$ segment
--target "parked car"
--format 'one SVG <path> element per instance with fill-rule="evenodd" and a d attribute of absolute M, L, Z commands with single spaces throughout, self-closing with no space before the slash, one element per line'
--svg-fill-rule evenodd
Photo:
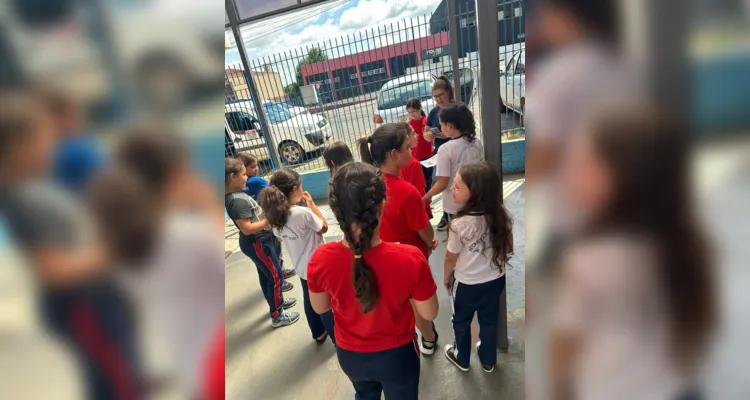
<path fill-rule="evenodd" d="M 293 106 L 287 103 L 276 102 L 270 101 L 264 101 L 264 105 L 269 105 L 278 106 L 284 108 L 288 111 L 293 115 L 310 114 L 308 110 L 303 107 Z"/>
<path fill-rule="evenodd" d="M 507 63 L 504 71 L 501 71 L 500 84 L 501 99 L 503 112 L 505 108 L 513 110 L 523 116 L 525 111 L 525 50 L 521 50 L 516 52 Z"/>
<path fill-rule="evenodd" d="M 277 146 L 279 155 L 283 163 L 289 165 L 297 164 L 305 160 L 308 154 L 313 152 L 319 155 L 320 151 L 331 138 L 331 127 L 327 120 L 320 116 L 309 114 L 301 114 L 293 115 L 284 107 L 277 104 L 264 103 L 263 108 L 270 126 L 266 128 L 272 135 Z M 255 115 L 256 109 L 251 101 L 239 101 L 225 105 L 225 114 L 227 125 L 225 134 L 229 137 L 237 151 L 250 151 L 257 157 L 262 160 L 270 158 L 265 138 L 266 134 Z"/>
<path fill-rule="evenodd" d="M 432 84 L 438 78 L 434 75 L 429 73 L 419 73 L 392 80 L 383 85 L 377 94 L 377 112 L 373 117 L 373 122 L 377 124 L 408 121 L 409 116 L 405 106 L 407 100 L 411 98 L 419 98 L 422 102 L 423 111 L 427 113 L 436 106 L 432 94 Z M 471 107 L 477 98 L 478 88 L 478 82 L 476 70 L 472 68 L 465 68 L 460 70 L 460 89 L 463 97 L 469 97 L 462 100 Z M 446 74 L 451 79 L 453 73 L 449 70 Z"/>

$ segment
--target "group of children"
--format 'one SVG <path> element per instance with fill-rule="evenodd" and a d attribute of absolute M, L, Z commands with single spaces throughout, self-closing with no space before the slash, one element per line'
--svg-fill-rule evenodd
<path fill-rule="evenodd" d="M 245 164 L 235 158 L 226 158 L 226 210 L 240 230 L 240 249 L 255 262 L 271 312 L 273 327 L 291 325 L 300 314 L 286 311 L 297 302 L 293 299 L 283 299 L 280 290 L 283 280 L 274 236 L 282 241 L 302 282 L 306 314 L 313 338 L 322 343 L 329 334 L 335 341 L 339 362 L 361 398 L 378 398 L 383 391 L 388 399 L 414 399 L 418 397 L 419 353 L 433 355 L 439 336 L 433 321 L 438 314 L 437 288 L 427 259 L 438 244 L 431 222 L 431 197 L 442 193 L 448 232 L 444 287 L 452 297 L 455 343 L 445 346 L 445 356 L 462 371 L 468 371 L 471 345 L 470 323 L 477 312 L 481 331 L 477 351 L 484 371 L 491 372 L 496 364 L 496 329 L 500 295 L 505 285 L 505 269 L 513 251 L 512 222 L 502 204 L 500 175 L 493 166 L 483 162 L 483 148 L 476 136 L 474 117 L 466 105 L 454 103 L 449 81 L 443 76 L 433 85 L 433 94 L 439 105 L 429 113 L 438 117 L 439 126 L 430 126 L 417 98 L 407 101 L 410 122 L 381 125 L 372 135 L 358 142 L 362 162 L 355 162 L 348 146 L 339 142 L 328 147 L 323 155 L 331 174 L 329 203 L 343 233 L 341 240 L 325 243 L 321 235 L 328 230 L 327 223 L 308 193 L 303 190 L 300 175 L 289 169 L 277 170 L 255 199 L 246 193 L 247 174 L 257 170 L 255 159 Z M 420 161 L 433 156 L 433 143 L 437 141 L 437 181 L 431 185 L 433 170 L 422 166 Z M 304 201 L 307 207 L 296 205 Z"/>

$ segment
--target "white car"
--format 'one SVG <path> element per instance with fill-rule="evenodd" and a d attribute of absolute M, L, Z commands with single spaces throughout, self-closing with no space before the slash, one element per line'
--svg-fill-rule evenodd
<path fill-rule="evenodd" d="M 525 50 L 515 52 L 506 66 L 505 71 L 501 71 L 500 84 L 501 100 L 502 106 L 517 112 L 523 116 L 525 111 Z"/>
<path fill-rule="evenodd" d="M 377 94 L 377 112 L 373 117 L 373 123 L 378 124 L 400 122 L 407 122 L 409 118 L 405 105 L 408 99 L 417 98 L 421 100 L 423 110 L 427 115 L 435 106 L 435 102 L 432 96 L 432 85 L 438 78 L 430 73 L 419 73 L 392 80 L 383 85 Z M 469 97 L 463 101 L 471 107 L 477 98 L 478 86 L 477 71 L 472 68 L 465 68 L 460 70 L 460 75 L 461 91 L 464 97 Z M 452 75 L 449 70 L 446 74 L 452 80 Z"/>
<path fill-rule="evenodd" d="M 292 114 L 292 115 L 309 114 L 309 110 L 303 107 L 293 106 L 289 104 L 285 103 L 277 102 L 266 100 L 265 102 L 264 100 L 264 105 L 277 105 L 284 108 Z"/>
<path fill-rule="evenodd" d="M 303 162 L 308 153 L 318 152 L 330 141 L 332 128 L 326 119 L 318 115 L 306 114 L 293 115 L 285 108 L 276 104 L 263 103 L 263 108 L 270 125 L 269 129 L 278 148 L 278 152 L 282 162 L 288 165 L 293 165 Z M 227 136 L 233 143 L 236 151 L 249 151 L 258 158 L 264 160 L 270 158 L 264 137 L 266 133 L 262 130 L 256 116 L 256 110 L 252 101 L 240 101 L 225 105 L 225 114 L 227 125 Z"/>

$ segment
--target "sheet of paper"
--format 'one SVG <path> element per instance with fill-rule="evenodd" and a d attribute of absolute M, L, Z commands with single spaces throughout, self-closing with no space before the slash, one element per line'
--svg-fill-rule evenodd
<path fill-rule="evenodd" d="M 437 164 L 437 153 L 436 155 L 420 162 L 422 166 L 424 166 L 426 168 L 431 168 L 436 166 Z"/>

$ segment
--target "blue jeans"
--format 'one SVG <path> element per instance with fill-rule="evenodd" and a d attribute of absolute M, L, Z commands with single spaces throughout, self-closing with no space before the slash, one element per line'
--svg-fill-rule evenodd
<path fill-rule="evenodd" d="M 283 313 L 283 294 L 281 288 L 284 278 L 280 262 L 276 250 L 276 240 L 273 238 L 263 241 L 255 241 L 253 237 L 241 235 L 240 240 L 240 249 L 246 255 L 255 263 L 258 271 L 259 280 L 262 291 L 270 309 L 270 314 L 273 319 L 278 319 Z"/>
<path fill-rule="evenodd" d="M 335 345 L 334 326 L 334 319 L 332 309 L 323 314 L 317 314 L 312 307 L 310 300 L 307 280 L 300 278 L 303 293 L 304 309 L 307 321 L 314 339 L 320 338 L 326 331 Z"/>
<path fill-rule="evenodd" d="M 387 400 L 418 400 L 420 367 L 420 358 L 416 336 L 412 341 L 400 347 L 378 352 L 357 352 L 345 350 L 337 347 L 338 359 L 342 369 L 347 375 L 355 388 L 355 400 L 380 400 L 383 391 Z"/>
<path fill-rule="evenodd" d="M 476 312 L 479 324 L 479 338 L 481 342 L 479 357 L 483 365 L 495 365 L 497 361 L 497 330 L 500 296 L 505 287 L 505 275 L 500 278 L 478 285 L 469 285 L 458 282 L 454 285 L 452 294 L 453 300 L 453 313 L 452 320 L 458 361 L 463 366 L 469 366 L 471 351 L 471 323 Z"/>

